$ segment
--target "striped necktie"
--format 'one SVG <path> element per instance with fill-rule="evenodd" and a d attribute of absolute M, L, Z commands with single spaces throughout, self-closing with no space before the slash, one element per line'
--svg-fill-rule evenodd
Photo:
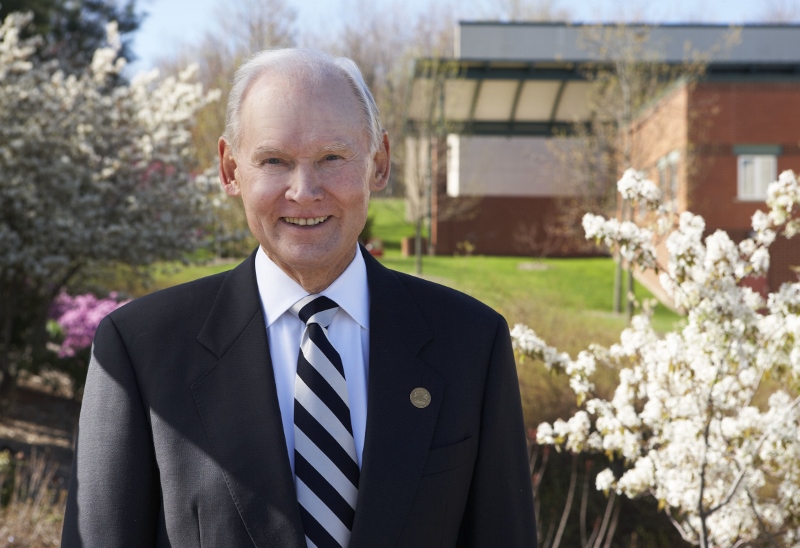
<path fill-rule="evenodd" d="M 295 390 L 294 414 L 296 491 L 308 548 L 347 547 L 349 542 L 358 494 L 359 470 L 351 424 L 344 370 L 340 356 L 328 340 L 327 329 L 339 309 L 337 304 L 325 296 L 309 295 L 292 306 L 291 311 L 305 323 L 298 360 Z"/>

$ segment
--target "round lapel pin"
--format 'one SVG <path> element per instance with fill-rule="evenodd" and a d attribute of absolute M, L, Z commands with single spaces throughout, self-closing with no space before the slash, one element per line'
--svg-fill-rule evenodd
<path fill-rule="evenodd" d="M 416 407 L 421 409 L 426 407 L 430 404 L 431 400 L 431 395 L 427 389 L 420 387 L 418 387 L 411 391 L 410 396 L 410 400 L 412 404 Z"/>

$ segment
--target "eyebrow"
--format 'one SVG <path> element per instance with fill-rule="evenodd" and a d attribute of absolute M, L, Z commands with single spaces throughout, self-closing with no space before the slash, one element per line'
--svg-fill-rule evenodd
<path fill-rule="evenodd" d="M 253 157 L 261 157 L 269 155 L 287 156 L 291 154 L 287 150 L 277 147 L 265 145 L 257 146 L 253 151 Z M 341 141 L 337 141 L 332 143 L 331 143 L 324 146 L 319 149 L 320 152 L 336 152 L 349 151 L 353 150 L 353 147 L 345 142 Z"/>
<path fill-rule="evenodd" d="M 329 151 L 333 152 L 342 151 L 347 151 L 352 150 L 351 146 L 343 142 L 335 142 L 327 146 L 321 148 L 322 151 Z"/>
<path fill-rule="evenodd" d="M 257 146 L 253 151 L 253 157 L 259 157 L 272 154 L 277 155 L 287 155 L 288 153 L 283 149 L 275 147 L 269 146 Z"/>

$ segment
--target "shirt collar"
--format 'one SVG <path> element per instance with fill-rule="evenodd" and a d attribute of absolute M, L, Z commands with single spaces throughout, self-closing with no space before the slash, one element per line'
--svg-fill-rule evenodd
<path fill-rule="evenodd" d="M 295 303 L 307 295 L 307 291 L 269 259 L 263 249 L 259 246 L 255 261 L 256 278 L 267 328 L 273 323 Z M 333 300 L 364 329 L 369 329 L 369 296 L 365 263 L 359 248 L 357 246 L 354 258 L 342 274 L 320 293 Z"/>

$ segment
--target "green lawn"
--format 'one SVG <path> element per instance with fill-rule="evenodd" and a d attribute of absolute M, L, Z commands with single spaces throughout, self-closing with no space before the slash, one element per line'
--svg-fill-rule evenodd
<path fill-rule="evenodd" d="M 464 256 L 460 257 L 423 257 L 423 276 L 458 289 L 476 297 L 506 315 L 510 322 L 534 322 L 538 309 L 553 308 L 563 312 L 586 313 L 604 323 L 608 323 L 618 331 L 626 322 L 625 318 L 614 316 L 611 312 L 613 292 L 614 263 L 610 258 L 566 259 L 542 259 L 519 257 Z M 413 227 L 405 221 L 403 200 L 397 199 L 372 200 L 369 214 L 374 217 L 372 233 L 383 240 L 385 252 L 382 262 L 391 268 L 410 273 L 414 271 L 414 258 L 400 256 L 400 240 L 406 236 L 413 236 Z M 659 330 L 670 330 L 679 317 L 661 304 L 655 310 L 654 322 Z M 637 285 L 634 292 L 639 299 L 653 298 L 648 291 Z"/>
<path fill-rule="evenodd" d="M 372 235 L 383 239 L 385 252 L 390 256 L 394 255 L 399 256 L 400 252 L 400 243 L 403 237 L 410 237 L 414 235 L 413 226 L 405 221 L 405 208 L 404 199 L 376 199 L 370 202 L 369 215 L 373 220 Z"/>
<path fill-rule="evenodd" d="M 423 276 L 473 295 L 494 308 L 508 314 L 510 321 L 526 321 L 525 311 L 535 312 L 536 308 L 555 308 L 580 314 L 591 313 L 595 316 L 606 316 L 611 323 L 624 322 L 625 318 L 617 318 L 611 313 L 614 270 L 614 262 L 608 258 L 550 259 L 529 259 L 517 257 L 492 257 L 486 256 L 454 257 L 427 257 L 423 257 Z M 388 255 L 381 261 L 391 268 L 405 272 L 414 272 L 414 259 Z M 668 328 L 680 317 L 659 304 L 655 312 L 655 322 L 659 327 Z M 642 286 L 637 286 L 635 291 L 639 297 L 652 297 Z"/>

